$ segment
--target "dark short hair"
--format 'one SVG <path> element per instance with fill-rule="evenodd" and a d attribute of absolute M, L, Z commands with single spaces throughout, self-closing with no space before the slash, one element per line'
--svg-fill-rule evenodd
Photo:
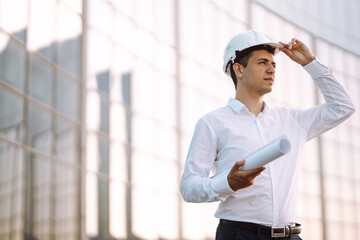
<path fill-rule="evenodd" d="M 274 55 L 275 51 L 275 48 L 269 45 L 263 44 L 261 45 L 259 45 L 248 48 L 242 51 L 236 51 L 236 56 L 233 64 L 231 61 L 229 62 L 230 66 L 230 75 L 234 83 L 236 89 L 237 85 L 237 79 L 235 73 L 233 69 L 233 65 L 234 63 L 238 63 L 246 68 L 247 67 L 249 58 L 252 56 L 252 52 L 256 50 L 265 50 Z"/>

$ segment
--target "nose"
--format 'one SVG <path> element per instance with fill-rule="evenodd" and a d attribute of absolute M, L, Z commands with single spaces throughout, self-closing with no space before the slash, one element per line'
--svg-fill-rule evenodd
<path fill-rule="evenodd" d="M 267 70 L 267 73 L 275 74 L 276 71 L 274 66 L 271 64 L 269 64 L 269 66 Z"/>

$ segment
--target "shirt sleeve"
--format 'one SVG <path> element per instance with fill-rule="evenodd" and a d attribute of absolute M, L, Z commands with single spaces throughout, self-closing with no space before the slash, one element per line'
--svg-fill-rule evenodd
<path fill-rule="evenodd" d="M 307 141 L 321 134 L 343 122 L 353 114 L 355 110 L 355 107 L 349 95 L 344 87 L 335 77 L 329 68 L 324 65 L 317 58 L 310 63 L 303 67 L 311 76 L 315 84 L 321 92 L 325 101 L 323 104 L 304 110 L 299 111 L 297 115 L 297 121 L 302 128 L 307 132 Z"/>
<path fill-rule="evenodd" d="M 185 164 L 184 170 L 180 184 L 180 191 L 184 200 L 188 202 L 205 202 L 222 201 L 235 192 L 229 186 L 227 178 L 227 171 L 214 177 L 210 178 L 209 175 L 216 159 L 217 150 L 217 142 L 215 133 L 207 120 L 203 118 L 198 121 L 198 122 L 195 128 L 194 134 L 191 142 Z"/>

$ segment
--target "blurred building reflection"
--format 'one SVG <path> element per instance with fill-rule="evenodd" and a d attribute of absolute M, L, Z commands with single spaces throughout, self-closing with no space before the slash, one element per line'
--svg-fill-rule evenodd
<path fill-rule="evenodd" d="M 178 184 L 195 123 L 201 115 L 224 104 L 234 95 L 233 82 L 221 72 L 223 47 L 233 35 L 248 28 L 257 28 L 273 40 L 287 41 L 295 36 L 307 43 L 321 61 L 330 66 L 335 74 L 344 82 L 358 109 L 360 101 L 360 48 L 356 42 L 352 48 L 342 42 L 360 36 L 359 32 L 335 36 L 340 31 L 325 22 L 330 16 L 326 11 L 323 22 L 310 19 L 322 9 L 320 4 L 312 7 L 312 12 L 304 13 L 302 1 L 292 1 L 291 6 L 270 5 L 267 1 L 203 0 L 195 1 L 185 0 L 0 0 L 0 240 L 26 239 L 213 239 L 217 223 L 213 216 L 217 203 L 205 204 L 185 204 L 179 196 Z M 306 239 L 360 239 L 360 166 L 360 115 L 357 111 L 348 121 L 320 137 L 309 142 L 304 152 L 299 195 L 299 220 L 304 226 L 302 237 Z M 280 54 L 276 59 L 278 65 L 276 87 L 267 100 L 273 106 L 279 105 L 309 107 L 322 102 L 309 76 L 299 67 Z M 340 22 L 358 24 L 352 13 L 360 4 L 354 1 L 337 15 Z M 309 16 L 302 28 L 296 20 L 303 20 L 304 16 Z M 291 18 L 289 12 L 294 11 L 296 18 Z"/>

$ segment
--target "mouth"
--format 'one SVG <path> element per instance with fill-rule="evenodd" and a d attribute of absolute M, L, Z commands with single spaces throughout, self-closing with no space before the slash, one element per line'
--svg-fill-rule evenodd
<path fill-rule="evenodd" d="M 274 78 L 272 77 L 265 77 L 264 80 L 269 82 L 274 83 Z"/>

